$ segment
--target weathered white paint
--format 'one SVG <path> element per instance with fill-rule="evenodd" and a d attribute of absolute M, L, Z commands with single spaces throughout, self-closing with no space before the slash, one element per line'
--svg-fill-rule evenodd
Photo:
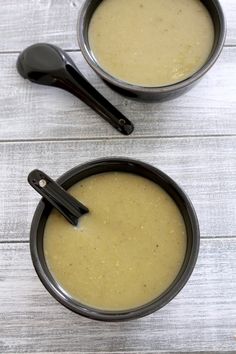
<path fill-rule="evenodd" d="M 223 53 L 218 62 L 214 67 L 195 88 L 185 95 L 177 99 L 163 103 L 147 103 L 131 101 L 115 93 L 103 83 L 87 64 L 80 53 L 71 53 L 74 60 L 84 74 L 104 96 L 133 121 L 135 126 L 134 136 L 138 137 L 145 136 L 171 136 L 236 134 L 236 59 L 236 48 L 225 48 Z M 0 120 L 0 140 L 28 139 L 64 139 L 121 136 L 118 132 L 77 98 L 64 91 L 49 87 L 36 85 L 24 80 L 17 74 L 15 67 L 17 54 L 5 55 L 0 55 L 1 78 L 0 93 L 0 105 L 1 109 Z"/>
<path fill-rule="evenodd" d="M 183 138 L 161 139 L 156 138 L 146 139 L 132 139 L 130 137 L 124 140 L 116 139 L 70 141 L 58 142 L 48 142 L 0 143 L 1 166 L 0 175 L 0 188 L 1 192 L 0 205 L 0 218 L 2 222 L 0 229 L 0 239 L 5 240 L 28 240 L 28 233 L 34 209 L 39 198 L 37 194 L 27 183 L 27 175 L 33 168 L 39 168 L 56 178 L 69 169 L 83 162 L 96 158 L 111 156 L 127 156 L 143 160 L 153 164 L 166 172 L 179 183 L 187 192 L 195 205 L 199 218 L 202 236 L 236 236 L 236 191 L 235 187 L 236 175 L 236 141 L 235 137 L 199 138 Z"/>

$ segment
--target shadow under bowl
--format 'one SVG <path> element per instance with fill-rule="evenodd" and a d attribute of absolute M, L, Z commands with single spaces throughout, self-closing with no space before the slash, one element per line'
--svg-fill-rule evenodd
<path fill-rule="evenodd" d="M 179 292 L 187 282 L 195 266 L 199 250 L 200 236 L 197 217 L 193 207 L 189 199 L 182 189 L 169 177 L 165 174 L 152 166 L 142 162 L 125 158 L 104 158 L 81 165 L 67 172 L 56 181 L 66 190 L 78 182 L 88 177 L 101 173 L 115 171 L 132 173 L 147 178 L 160 186 L 170 195 L 177 205 L 184 219 L 187 235 L 187 248 L 185 258 L 182 267 L 175 280 L 166 291 L 157 298 L 152 301 L 137 308 L 121 311 L 107 311 L 89 307 L 79 302 L 66 293 L 53 277 L 48 268 L 45 260 L 43 244 L 44 240 L 44 231 L 47 219 L 52 209 L 51 205 L 44 199 L 40 201 L 34 215 L 31 227 L 30 238 L 30 248 L 32 260 L 36 271 L 42 283 L 52 296 L 63 305 L 76 313 L 92 319 L 106 321 L 116 321 L 137 319 L 152 313 L 161 308 L 172 300 Z"/>

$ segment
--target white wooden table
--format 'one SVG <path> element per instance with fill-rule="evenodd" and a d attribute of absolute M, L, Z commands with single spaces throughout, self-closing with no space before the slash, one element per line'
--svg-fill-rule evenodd
<path fill-rule="evenodd" d="M 82 0 L 0 0 L 0 178 L 0 353 L 38 352 L 43 353 L 166 353 L 236 353 L 236 0 L 222 0 L 228 23 L 228 34 L 225 48 L 218 62 L 198 86 L 184 96 L 173 101 L 159 104 L 147 104 L 130 101 L 111 91 L 89 68 L 79 52 L 76 35 L 76 20 Z M 83 318 L 62 307 L 47 293 L 34 272 L 29 253 L 29 232 L 32 216 L 39 199 L 27 184 L 27 175 L 33 168 L 41 168 L 56 178 L 72 167 L 93 158 L 118 155 L 130 156 L 153 164 L 169 174 L 186 190 L 193 202 L 199 217 L 201 232 L 201 246 L 199 259 L 195 271 L 185 288 L 169 305 L 152 315 L 136 321 L 116 324 L 100 323 Z M 120 135 L 80 101 L 63 91 L 31 84 L 21 79 L 16 72 L 15 65 L 18 53 L 27 46 L 36 42 L 48 42 L 58 45 L 67 50 L 86 77 L 118 108 L 134 122 L 136 129 L 131 137 L 125 138 Z"/>

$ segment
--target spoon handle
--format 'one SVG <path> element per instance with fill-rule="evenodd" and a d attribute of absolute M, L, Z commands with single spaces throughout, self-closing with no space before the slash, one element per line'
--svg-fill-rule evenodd
<path fill-rule="evenodd" d="M 134 131 L 134 127 L 131 121 L 127 119 L 124 115 L 93 87 L 87 80 L 80 72 L 77 68 L 69 63 L 67 63 L 66 68 L 68 79 L 63 81 L 57 81 L 56 85 L 59 87 L 68 91 L 77 97 L 84 102 L 89 106 L 109 123 L 116 129 L 121 133 L 125 135 L 129 135 Z"/>
<path fill-rule="evenodd" d="M 76 226 L 78 223 L 78 219 L 83 215 L 89 212 L 88 208 L 79 202 L 72 196 L 63 189 L 62 187 L 43 172 L 38 170 L 33 170 L 28 177 L 28 181 L 31 186 L 42 196 L 63 215 L 72 225 Z"/>
<path fill-rule="evenodd" d="M 65 51 L 58 47 L 47 43 L 38 43 L 30 46 L 21 52 L 17 60 L 17 70 L 22 77 L 31 81 L 37 84 L 58 87 L 70 92 L 80 99 L 88 105 L 108 122 L 116 129 L 124 135 L 132 134 L 134 127 L 132 123 L 94 88 L 81 73 L 69 55 Z"/>

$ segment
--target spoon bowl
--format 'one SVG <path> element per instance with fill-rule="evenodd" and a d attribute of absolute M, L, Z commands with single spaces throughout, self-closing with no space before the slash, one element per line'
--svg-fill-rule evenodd
<path fill-rule="evenodd" d="M 84 77 L 80 72 L 68 54 L 61 49 L 53 45 L 45 43 L 38 43 L 27 48 L 19 55 L 16 66 L 19 74 L 25 79 L 37 84 L 57 87 L 66 90 L 80 99 L 89 106 L 121 133 L 125 135 L 129 135 L 133 132 L 134 128 L 133 124 L 95 89 Z"/>

